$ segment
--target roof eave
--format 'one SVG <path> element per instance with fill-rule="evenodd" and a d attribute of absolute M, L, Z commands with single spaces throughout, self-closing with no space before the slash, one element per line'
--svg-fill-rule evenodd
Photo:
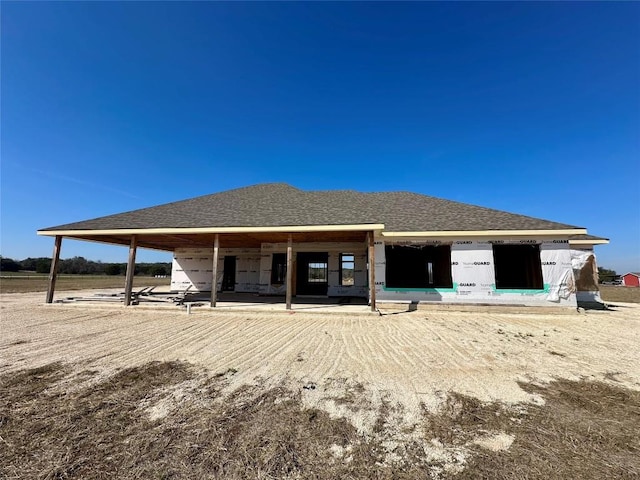
<path fill-rule="evenodd" d="M 384 228 L 384 224 L 354 224 L 350 225 L 306 225 L 272 226 L 249 227 L 245 226 L 237 227 L 204 227 L 182 228 L 151 228 L 115 229 L 49 230 L 41 230 L 37 231 L 37 235 L 48 236 L 64 236 L 69 237 L 91 235 L 95 236 L 108 235 L 133 235 L 156 234 L 204 234 L 209 233 L 213 234 L 218 233 L 271 233 L 326 232 L 355 231 L 382 231 Z"/>
<path fill-rule="evenodd" d="M 587 234 L 587 230 L 582 228 L 575 228 L 573 229 L 542 229 L 520 230 L 483 230 L 467 231 L 463 230 L 449 231 L 426 231 L 394 232 L 386 231 L 381 232 L 383 237 L 502 237 L 525 236 L 567 236 L 572 235 Z"/>
<path fill-rule="evenodd" d="M 570 245 L 593 245 L 608 244 L 611 242 L 607 239 L 594 239 L 590 240 L 586 239 L 582 240 L 578 240 L 570 239 L 569 241 Z"/>

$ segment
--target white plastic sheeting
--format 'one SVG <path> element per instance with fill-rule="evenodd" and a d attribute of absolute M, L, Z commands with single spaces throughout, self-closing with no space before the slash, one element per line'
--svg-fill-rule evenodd
<path fill-rule="evenodd" d="M 568 240 L 564 239 L 503 239 L 494 241 L 501 244 L 539 244 L 543 283 L 543 288 L 539 290 L 512 289 L 504 290 L 496 289 L 492 240 L 426 241 L 422 239 L 405 239 L 398 241 L 386 242 L 394 245 L 422 245 L 449 244 L 451 248 L 451 271 L 453 283 L 452 288 L 387 288 L 384 281 L 386 264 L 385 253 L 385 242 L 379 239 L 375 242 L 376 250 L 376 296 L 379 301 L 414 301 L 454 303 L 507 304 L 550 306 L 576 306 L 575 287 Z"/>
<path fill-rule="evenodd" d="M 213 266 L 213 248 L 206 249 L 198 248 L 181 248 L 175 250 L 172 268 L 171 285 L 172 290 L 185 291 L 188 287 L 190 291 L 211 291 Z M 224 273 L 224 256 L 236 256 L 235 286 L 234 292 L 259 292 L 260 249 L 228 248 L 220 248 L 217 269 L 217 277 L 218 289 L 220 289 Z"/>
<path fill-rule="evenodd" d="M 349 296 L 368 297 L 366 247 L 364 243 L 351 243 L 318 242 L 294 244 L 294 263 L 296 252 L 328 252 L 328 296 Z M 220 289 L 224 273 L 224 256 L 236 256 L 235 291 L 257 293 L 268 295 L 284 295 L 286 291 L 286 284 L 271 284 L 272 257 L 274 253 L 286 253 L 287 243 L 264 243 L 261 248 L 220 248 L 217 272 L 218 289 Z M 213 252 L 213 248 L 179 248 L 174 253 L 171 282 L 171 290 L 211 291 Z M 354 284 L 347 286 L 340 285 L 340 253 L 349 253 L 354 255 Z"/>
<path fill-rule="evenodd" d="M 376 237 L 374 244 L 375 252 L 376 294 L 379 301 L 422 301 L 426 302 L 576 306 L 576 299 L 600 301 L 597 288 L 589 290 L 579 287 L 585 283 L 576 276 L 585 269 L 585 265 L 591 265 L 590 272 L 595 266 L 595 257 L 590 249 L 570 249 L 567 239 L 502 239 L 494 242 L 502 244 L 539 244 L 543 283 L 543 288 L 539 290 L 496 290 L 492 240 L 426 241 L 422 239 L 399 239 L 387 243 L 395 245 L 431 245 L 448 244 L 451 248 L 451 269 L 453 284 L 451 288 L 387 288 L 385 284 L 385 240 Z M 368 296 L 367 252 L 365 243 L 318 243 L 294 243 L 294 261 L 297 252 L 327 252 L 329 265 L 328 296 Z M 274 253 L 286 253 L 286 243 L 264 243 L 260 249 L 220 249 L 218 269 L 218 287 L 222 283 L 225 254 L 236 256 L 236 280 L 235 291 L 268 294 L 285 294 L 286 285 L 271 285 L 272 257 Z M 184 248 L 175 251 L 172 274 L 172 290 L 184 290 L 191 285 L 191 290 L 211 291 L 211 282 L 213 249 Z M 352 253 L 355 259 L 354 286 L 340 286 L 340 253 Z"/>
<path fill-rule="evenodd" d="M 212 275 L 213 249 L 175 249 L 172 265 L 171 289 L 180 291 L 188 288 L 192 291 L 211 291 Z M 222 278 L 222 260 L 218 264 L 218 270 L 219 282 Z"/>
<path fill-rule="evenodd" d="M 598 272 L 595 254 L 592 247 L 577 248 L 573 247 L 570 251 L 573 274 L 575 279 L 577 300 L 580 302 L 591 303 L 589 302 L 603 303 L 599 292 L 598 281 Z"/>
<path fill-rule="evenodd" d="M 557 241 L 543 242 L 540 245 L 540 255 L 542 267 L 543 278 L 545 286 L 548 290 L 546 301 L 558 303 L 562 300 L 569 299 L 573 294 L 575 297 L 575 286 L 568 243 L 565 239 Z"/>
<path fill-rule="evenodd" d="M 456 285 L 456 295 L 459 299 L 485 297 L 491 296 L 495 286 L 493 263 L 493 258 L 492 245 L 488 242 L 462 241 L 454 241 L 451 246 L 452 268 L 452 277 Z"/>

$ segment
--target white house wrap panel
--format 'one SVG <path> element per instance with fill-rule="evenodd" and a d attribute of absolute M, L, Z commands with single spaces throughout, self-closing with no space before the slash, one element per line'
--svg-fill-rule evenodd
<path fill-rule="evenodd" d="M 377 240 L 375 244 L 376 266 L 376 295 L 378 301 L 400 301 L 491 304 L 501 304 L 547 306 L 576 306 L 576 291 L 568 239 L 532 239 L 478 240 L 427 241 L 421 239 L 404 239 L 399 241 L 389 241 Z M 385 279 L 387 267 L 385 245 L 405 245 L 424 246 L 450 244 L 452 286 L 447 288 L 403 288 L 387 287 Z M 522 245 L 531 244 L 539 246 L 542 275 L 542 289 L 497 289 L 493 249 L 493 245 Z"/>
<path fill-rule="evenodd" d="M 171 289 L 179 291 L 189 289 L 189 291 L 211 291 L 213 266 L 213 248 L 206 249 L 198 248 L 181 248 L 175 250 L 172 266 Z M 236 256 L 235 286 L 234 292 L 252 292 L 257 293 L 259 289 L 259 278 L 260 250 L 256 248 L 220 248 L 217 269 L 217 278 L 218 288 L 220 290 L 224 273 L 224 256 Z"/>
<path fill-rule="evenodd" d="M 367 278 L 367 265 L 366 246 L 362 243 L 347 243 L 318 242 L 310 243 L 294 244 L 294 269 L 297 252 L 326 252 L 328 256 L 328 296 L 343 296 L 368 297 Z M 221 288 L 224 274 L 224 256 L 236 256 L 235 292 L 259 293 L 266 295 L 284 295 L 286 291 L 286 283 L 271 284 L 272 257 L 274 253 L 286 254 L 287 243 L 266 243 L 259 249 L 220 248 L 217 273 L 218 291 Z M 211 291 L 213 249 L 191 248 L 179 248 L 174 253 L 171 284 L 172 290 Z M 354 254 L 354 285 L 340 285 L 340 257 L 342 253 Z"/>

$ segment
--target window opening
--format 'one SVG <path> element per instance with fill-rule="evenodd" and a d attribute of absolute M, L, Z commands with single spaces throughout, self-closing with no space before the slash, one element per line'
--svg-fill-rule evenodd
<path fill-rule="evenodd" d="M 327 283 L 328 279 L 328 264 L 325 262 L 310 262 L 308 265 L 308 279 L 307 279 L 309 283 Z"/>
<path fill-rule="evenodd" d="M 495 277 L 497 289 L 543 289 L 542 269 L 540 255 L 540 248 L 538 244 L 513 245 L 493 245 L 493 250 Z"/>
<path fill-rule="evenodd" d="M 274 253 L 272 257 L 271 282 L 271 284 L 284 284 L 286 281 L 286 254 L 282 253 Z"/>
<path fill-rule="evenodd" d="M 354 285 L 355 259 L 354 254 L 350 253 L 341 253 L 340 256 L 340 285 L 345 286 L 350 286 Z"/>
<path fill-rule="evenodd" d="M 386 262 L 385 287 L 396 288 L 451 288 L 453 285 L 451 271 L 451 250 L 449 245 L 422 246 L 416 245 L 405 246 L 387 245 L 385 249 Z"/>

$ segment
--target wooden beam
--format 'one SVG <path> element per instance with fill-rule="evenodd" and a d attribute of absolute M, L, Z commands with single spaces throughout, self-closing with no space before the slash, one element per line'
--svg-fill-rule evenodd
<path fill-rule="evenodd" d="M 135 269 L 135 262 L 137 246 L 137 236 L 132 234 L 130 242 L 129 253 L 127 268 L 126 272 L 124 305 L 129 306 L 131 302 L 132 289 L 133 285 L 133 280 Z"/>
<path fill-rule="evenodd" d="M 172 235 L 164 234 L 159 236 L 163 237 L 177 241 L 181 244 L 185 243 L 190 243 L 194 245 L 196 245 L 200 247 L 208 246 L 207 242 L 194 240 L 191 238 L 184 236 Z"/>
<path fill-rule="evenodd" d="M 219 253 L 219 234 L 215 234 L 214 241 L 213 255 L 212 276 L 212 280 L 211 301 L 210 306 L 215 308 L 217 297 L 217 277 Z"/>
<path fill-rule="evenodd" d="M 368 245 L 369 283 L 369 300 L 372 313 L 376 311 L 376 303 L 375 280 L 375 254 L 374 233 L 370 232 L 367 236 L 368 236 Z"/>
<path fill-rule="evenodd" d="M 287 251 L 287 258 L 286 281 L 286 309 L 291 311 L 292 299 L 292 284 L 293 286 L 292 277 L 292 263 L 293 265 L 292 256 L 292 234 L 288 234 Z"/>
<path fill-rule="evenodd" d="M 54 294 L 56 280 L 60 254 L 62 237 L 58 235 L 59 236 L 55 236 L 54 246 L 50 271 L 48 282 L 48 287 L 46 299 L 46 303 L 52 303 Z"/>

